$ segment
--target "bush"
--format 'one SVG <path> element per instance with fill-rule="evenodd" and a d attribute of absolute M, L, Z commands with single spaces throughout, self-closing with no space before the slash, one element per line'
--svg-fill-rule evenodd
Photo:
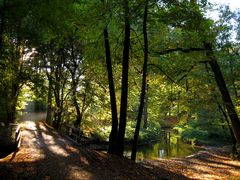
<path fill-rule="evenodd" d="M 173 128 L 178 131 L 181 136 L 184 140 L 185 141 L 193 143 L 207 144 L 212 145 L 219 143 L 223 143 L 227 142 L 230 137 L 230 135 L 229 131 L 227 127 L 220 126 L 219 124 L 213 123 L 210 121 L 205 120 L 205 122 L 195 120 L 191 120 L 185 125 L 179 125 Z"/>

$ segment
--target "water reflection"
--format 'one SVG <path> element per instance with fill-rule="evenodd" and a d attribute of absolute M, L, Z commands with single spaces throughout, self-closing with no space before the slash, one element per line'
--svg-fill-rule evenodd
<path fill-rule="evenodd" d="M 181 138 L 172 132 L 164 132 L 159 139 L 159 142 L 152 144 L 141 146 L 138 147 L 137 157 L 136 160 L 139 161 L 147 160 L 152 159 L 162 159 L 176 157 L 184 157 L 192 154 L 198 151 L 198 150 L 190 145 L 183 142 Z M 124 155 L 129 158 L 131 154 L 131 152 L 130 148 L 126 150 Z"/>

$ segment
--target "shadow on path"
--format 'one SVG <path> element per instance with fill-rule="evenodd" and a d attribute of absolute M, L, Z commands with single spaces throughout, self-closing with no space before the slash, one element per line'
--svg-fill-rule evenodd
<path fill-rule="evenodd" d="M 44 119 L 45 118 L 44 114 L 31 114 L 22 118 L 22 133 L 23 137 L 22 142 L 22 146 L 16 156 L 11 159 L 11 157 L 6 158 L 0 162 L 0 177 L 4 177 L 4 179 L 145 179 L 164 179 L 164 173 L 170 173 L 166 170 L 162 170 L 163 174 L 159 174 L 129 160 L 79 147 L 76 146 L 69 141 L 60 136 L 54 129 L 45 124 Z M 171 172 L 171 175 L 175 179 L 186 179 L 185 176 Z"/>

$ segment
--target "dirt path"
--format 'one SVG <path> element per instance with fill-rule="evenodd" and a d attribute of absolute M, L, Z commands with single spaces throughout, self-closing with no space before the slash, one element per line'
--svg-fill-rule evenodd
<path fill-rule="evenodd" d="M 60 136 L 55 130 L 48 126 L 40 120 L 44 119 L 44 114 L 34 114 L 23 117 L 22 122 L 22 134 L 23 138 L 20 150 L 14 155 L 10 155 L 4 159 L 0 159 L 0 179 L 58 179 L 108 179 L 160 179 L 157 175 L 152 173 L 146 168 L 129 160 L 121 158 L 75 146 L 69 141 Z M 24 120 L 24 119 L 28 119 L 28 121 Z"/>
<path fill-rule="evenodd" d="M 201 152 L 193 156 L 185 158 L 179 158 L 167 160 L 147 161 L 140 164 L 133 163 L 132 161 L 125 159 L 80 147 L 75 146 L 69 141 L 60 136 L 57 132 L 50 127 L 45 125 L 41 120 L 44 119 L 45 114 L 31 114 L 34 116 L 25 116 L 22 123 L 23 131 L 22 129 L 23 138 L 20 150 L 15 155 L 10 155 L 4 159 L 0 159 L 0 179 L 71 179 L 121 179 L 141 179 L 147 180 L 150 179 L 187 179 L 191 178 L 196 179 L 240 179 L 240 161 L 232 161 L 227 155 L 225 150 L 216 148 Z"/>

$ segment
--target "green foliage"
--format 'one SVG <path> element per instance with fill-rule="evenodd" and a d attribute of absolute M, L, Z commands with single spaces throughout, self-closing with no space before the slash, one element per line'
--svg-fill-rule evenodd
<path fill-rule="evenodd" d="M 143 129 L 141 130 L 139 136 L 140 136 L 139 138 L 140 143 L 141 141 L 146 142 L 157 140 L 162 132 L 161 128 L 159 124 L 160 123 L 154 122 L 150 122 L 148 127 L 146 128 L 148 129 Z"/>
<path fill-rule="evenodd" d="M 83 119 L 81 127 L 85 132 L 86 136 L 94 136 L 94 138 L 108 140 L 111 124 L 110 103 L 102 32 L 104 27 L 108 26 L 116 94 L 118 111 L 120 106 L 121 84 L 121 67 L 123 44 L 123 32 L 124 24 L 122 3 L 115 1 L 74 1 L 70 2 L 66 0 L 36 1 L 30 3 L 25 0 L 20 1 L 7 1 L 5 23 L 2 34 L 3 40 L 0 57 L 0 121 L 6 121 L 10 109 L 22 110 L 28 101 L 36 101 L 39 110 L 44 104 L 48 104 L 49 86 L 52 91 L 52 111 L 57 112 L 61 110 L 62 123 L 74 124 L 77 112 L 74 105 L 72 78 L 76 80 L 77 84 L 76 92 L 77 103 L 83 115 Z M 198 2 L 200 6 L 192 4 L 188 1 L 175 1 L 165 0 L 160 2 L 150 1 L 147 29 L 149 38 L 149 60 L 147 82 L 149 87 L 147 92 L 148 100 L 148 129 L 141 129 L 140 139 L 144 141 L 157 138 L 163 127 L 174 128 L 186 139 L 201 141 L 219 139 L 227 140 L 230 136 L 229 131 L 217 104 L 222 104 L 222 100 L 214 82 L 213 75 L 206 62 L 206 54 L 202 51 L 191 51 L 187 52 L 177 51 L 162 53 L 168 50 L 179 48 L 184 50 L 194 48 L 202 48 L 205 41 L 215 43 L 217 56 L 227 84 L 237 109 L 240 113 L 239 92 L 240 87 L 239 32 L 236 41 L 232 40 L 231 35 L 234 28 L 238 30 L 240 13 L 233 13 L 226 7 L 220 9 L 221 19 L 216 22 L 203 16 L 204 11 L 207 7 L 206 1 Z M 144 6 L 145 1 L 130 1 L 131 40 L 129 70 L 128 123 L 125 138 L 131 141 L 134 132 L 141 88 L 141 71 L 143 60 L 143 49 L 142 26 Z M 168 118 L 176 119 L 175 123 L 167 122 Z M 235 18 L 236 28 L 230 23 Z M 73 76 L 74 63 L 76 63 L 76 71 Z M 57 104 L 59 98 L 61 103 Z M 14 107 L 9 106 L 14 103 Z M 69 70 L 66 65 L 70 66 Z"/>
<path fill-rule="evenodd" d="M 185 141 L 195 143 L 206 144 L 210 144 L 215 145 L 220 142 L 225 142 L 230 143 L 232 142 L 228 140 L 232 138 L 231 137 L 227 126 L 226 123 L 219 123 L 220 120 L 215 120 L 215 124 L 213 119 L 209 119 L 205 118 L 206 119 L 200 119 L 196 120 L 196 119 L 188 121 L 188 123 L 184 125 L 179 125 L 173 128 L 179 132 L 180 136 L 182 136 Z"/>

